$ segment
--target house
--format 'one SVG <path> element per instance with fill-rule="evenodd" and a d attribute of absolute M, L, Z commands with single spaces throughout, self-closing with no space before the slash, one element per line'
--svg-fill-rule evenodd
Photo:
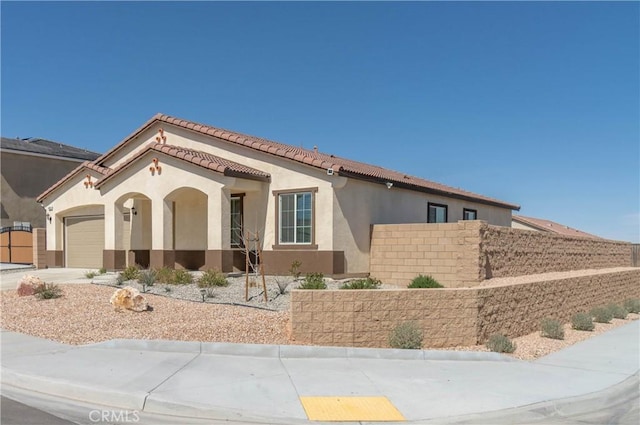
<path fill-rule="evenodd" d="M 600 237 L 575 229 L 569 227 L 549 220 L 523 216 L 521 215 L 512 215 L 512 228 L 537 231 L 548 232 L 554 233 L 566 236 L 574 236 L 601 239 Z"/>
<path fill-rule="evenodd" d="M 370 228 L 373 223 L 450 222 L 481 219 L 496 225 L 511 226 L 511 211 L 520 206 L 398 172 L 320 152 L 297 147 L 164 115 L 157 114 L 97 160 L 84 162 L 37 198 L 54 218 L 47 226 L 47 259 L 49 266 L 122 268 L 135 263 L 143 266 L 200 269 L 214 268 L 226 272 L 245 268 L 242 236 L 247 231 L 258 232 L 263 250 L 262 259 L 267 273 L 286 273 L 294 260 L 302 263 L 301 272 L 314 271 L 332 275 L 355 275 L 369 273 Z"/>
<path fill-rule="evenodd" d="M 16 139 L 1 137 L 0 142 L 1 179 L 0 216 L 0 227 L 19 225 L 21 227 L 44 227 L 46 217 L 41 205 L 36 202 L 37 196 L 84 161 L 92 161 L 99 157 L 97 153 L 52 141 L 38 138 Z"/>

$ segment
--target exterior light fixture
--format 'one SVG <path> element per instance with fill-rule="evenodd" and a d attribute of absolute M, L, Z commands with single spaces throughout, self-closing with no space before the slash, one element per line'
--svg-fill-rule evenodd
<path fill-rule="evenodd" d="M 138 214 L 136 209 L 135 207 L 131 207 L 130 209 L 132 214 L 135 215 L 137 215 Z"/>
<path fill-rule="evenodd" d="M 386 185 L 387 189 L 392 189 L 390 188 L 394 185 L 393 184 L 392 182 L 386 182 Z"/>

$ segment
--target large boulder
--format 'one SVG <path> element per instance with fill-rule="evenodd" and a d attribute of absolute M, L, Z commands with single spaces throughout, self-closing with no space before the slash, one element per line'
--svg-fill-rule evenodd
<path fill-rule="evenodd" d="M 110 301 L 116 311 L 130 310 L 138 312 L 144 311 L 149 309 L 146 299 L 140 294 L 138 290 L 127 285 L 126 287 L 116 290 L 112 296 Z"/>
<path fill-rule="evenodd" d="M 35 276 L 29 275 L 25 275 L 18 283 L 16 288 L 18 296 L 27 296 L 34 295 L 35 289 L 39 286 L 43 285 L 45 283 L 41 279 Z"/>

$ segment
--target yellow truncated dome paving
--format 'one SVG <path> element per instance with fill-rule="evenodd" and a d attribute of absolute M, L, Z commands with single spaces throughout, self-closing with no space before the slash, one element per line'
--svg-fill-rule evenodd
<path fill-rule="evenodd" d="M 351 396 L 343 397 L 300 397 L 301 402 L 309 419 L 313 421 L 405 421 L 404 417 L 386 397 L 380 396 L 373 397 Z"/>

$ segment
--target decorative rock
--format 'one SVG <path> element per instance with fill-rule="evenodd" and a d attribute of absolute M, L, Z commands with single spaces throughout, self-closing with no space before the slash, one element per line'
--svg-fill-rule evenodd
<path fill-rule="evenodd" d="M 150 309 L 146 300 L 136 288 L 128 286 L 117 290 L 112 296 L 110 301 L 116 311 L 121 311 L 126 309 L 138 312 L 140 312 Z"/>
<path fill-rule="evenodd" d="M 36 287 L 45 284 L 40 278 L 30 275 L 26 275 L 18 282 L 17 289 L 16 287 L 18 296 L 27 296 L 34 295 Z"/>

